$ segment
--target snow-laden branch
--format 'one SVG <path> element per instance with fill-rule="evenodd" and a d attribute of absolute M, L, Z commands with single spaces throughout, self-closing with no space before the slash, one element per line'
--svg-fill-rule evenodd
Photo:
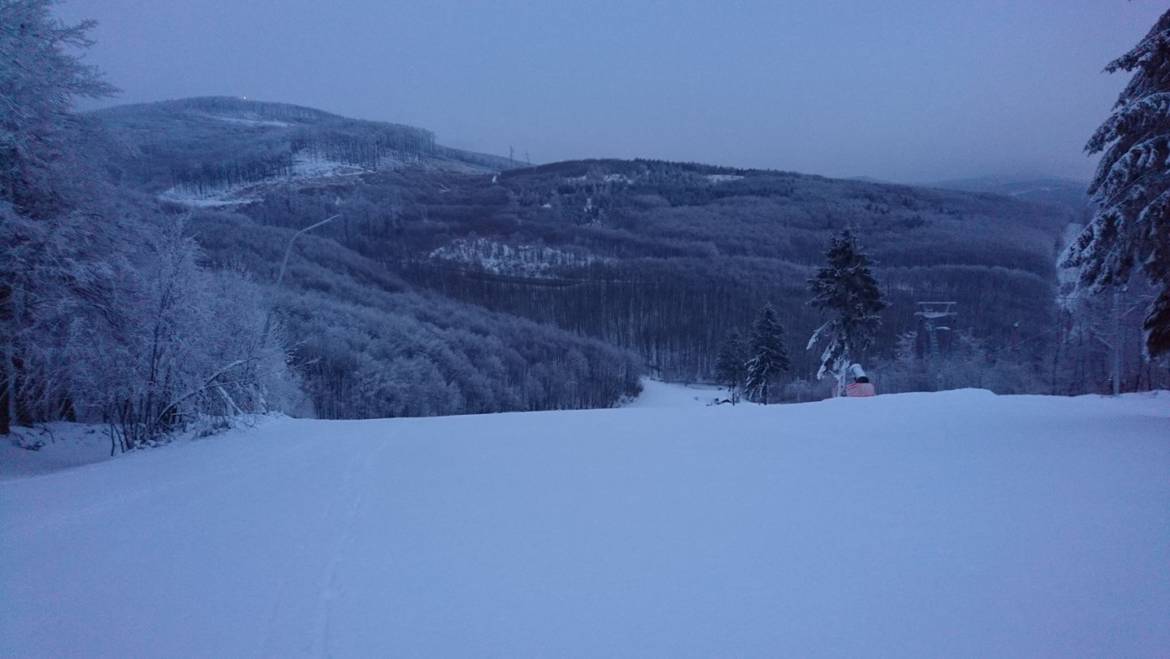
<path fill-rule="evenodd" d="M 822 335 L 829 327 L 834 322 L 830 320 L 824 323 L 813 332 L 806 346 L 806 350 L 811 350 L 819 341 Z"/>
<path fill-rule="evenodd" d="M 199 387 L 193 389 L 175 399 L 163 409 L 154 421 L 156 426 L 162 423 L 163 419 L 177 407 L 181 403 L 211 388 L 220 385 L 215 381 L 224 374 L 234 368 L 252 360 L 253 358 L 235 360 L 218 370 L 207 379 L 206 383 Z"/>

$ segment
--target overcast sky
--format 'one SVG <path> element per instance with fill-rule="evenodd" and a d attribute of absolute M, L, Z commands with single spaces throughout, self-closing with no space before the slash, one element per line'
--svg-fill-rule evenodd
<path fill-rule="evenodd" d="M 648 157 L 912 182 L 985 175 L 1050 175 L 1086 179 L 1093 169 L 1082 145 L 1110 108 L 1126 78 L 1101 73 L 1103 66 L 1146 33 L 1166 3 L 1148 0 L 742 0 L 415 1 L 367 0 L 68 0 L 58 10 L 64 19 L 96 18 L 96 45 L 87 57 L 124 90 L 117 103 L 206 95 L 230 95 L 306 105 L 354 117 L 400 122 L 432 129 L 443 144 L 499 154 L 529 152 L 534 162 L 589 157 Z"/>

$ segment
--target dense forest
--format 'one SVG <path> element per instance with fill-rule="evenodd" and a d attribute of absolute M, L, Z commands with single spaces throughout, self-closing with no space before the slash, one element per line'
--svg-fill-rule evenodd
<path fill-rule="evenodd" d="M 283 287 L 275 292 L 275 305 L 291 343 L 291 363 L 298 369 L 315 414 L 323 418 L 355 418 L 604 407 L 637 393 L 641 364 L 632 353 L 549 326 L 486 310 L 410 286 L 379 263 L 323 238 L 304 236 L 297 244 L 297 258 L 291 262 Z M 243 215 L 217 210 L 192 212 L 189 226 L 216 268 L 245 271 L 262 280 L 274 280 L 291 231 L 258 224 Z"/>
<path fill-rule="evenodd" d="M 424 141 L 370 161 L 360 154 L 381 152 L 346 146 L 363 134 L 376 144 L 383 129 L 325 114 L 328 120 L 293 123 L 303 109 L 229 99 L 193 100 L 118 108 L 93 114 L 115 142 L 134 124 L 133 141 L 159 159 L 183 162 L 194 148 L 205 162 L 215 162 L 214 131 L 223 131 L 230 143 L 250 137 L 256 145 L 279 144 L 287 160 L 311 157 L 356 169 L 280 172 L 255 178 L 246 192 L 175 202 L 171 212 L 193 212 L 197 227 L 213 206 L 234 222 L 290 231 L 335 215 L 338 219 L 313 232 L 353 259 L 361 258 L 434 307 L 453 299 L 509 317 L 520 317 L 635 352 L 649 373 L 671 380 L 713 381 L 719 342 L 731 329 L 747 329 L 764 304 L 774 304 L 793 342 L 809 335 L 821 319 L 807 304 L 807 283 L 831 235 L 845 227 L 854 231 L 870 256 L 888 308 L 873 345 L 862 358 L 886 373 L 890 389 L 979 385 L 1007 392 L 1073 393 L 1107 389 L 1111 366 L 1097 341 L 1088 341 L 1059 302 L 1058 260 L 1072 229 L 1084 223 L 1087 212 L 1067 182 L 1039 182 L 1029 187 L 982 181 L 943 183 L 960 190 L 915 187 L 778 172 L 656 161 L 590 160 L 529 167 L 503 159 L 443 150 Z M 826 396 L 828 388 L 811 382 L 818 356 L 795 345 L 785 396 L 802 398 Z M 932 337 L 940 349 L 933 355 L 917 302 L 954 301 L 955 323 Z M 1164 373 L 1142 360 L 1139 341 L 1124 341 L 1130 388 L 1152 387 Z M 170 167 L 166 180 L 137 179 L 139 188 L 156 194 L 176 187 L 223 184 Z M 231 263 L 242 246 L 215 238 L 200 238 L 219 261 Z M 140 161 L 130 156 L 111 165 L 114 170 L 133 171 Z M 266 276 L 264 264 L 255 263 L 248 270 Z M 310 331 L 305 324 L 289 323 L 293 331 Z M 186 145 L 197 136 L 202 147 Z"/>

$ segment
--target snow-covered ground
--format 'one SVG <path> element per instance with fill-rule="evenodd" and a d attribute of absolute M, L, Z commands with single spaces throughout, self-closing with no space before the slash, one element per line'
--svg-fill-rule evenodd
<path fill-rule="evenodd" d="M 798 657 L 1165 657 L 1170 638 L 1170 396 L 1082 397 L 999 397 L 980 391 L 893 395 L 784 406 L 707 406 L 690 391 L 670 393 L 657 386 L 646 393 L 660 403 L 627 409 L 346 422 L 273 419 L 256 427 L 51 473 L 0 482 L 0 656 L 59 656 Z"/>
<path fill-rule="evenodd" d="M 728 395 L 726 390 L 712 385 L 689 385 L 670 383 L 644 378 L 642 382 L 642 393 L 635 399 L 624 406 L 630 408 L 689 408 L 713 405 L 718 400 L 727 399 Z"/>
<path fill-rule="evenodd" d="M 24 477 L 46 473 L 106 460 L 111 456 L 111 444 L 110 437 L 102 426 L 59 422 L 35 428 L 15 427 L 15 433 L 7 437 L 0 436 L 0 480 Z"/>
<path fill-rule="evenodd" d="M 235 124 L 259 127 L 273 127 L 282 128 L 294 126 L 292 123 L 282 121 L 263 119 L 258 116 L 232 116 L 208 113 L 194 112 L 195 115 L 216 120 Z"/>
<path fill-rule="evenodd" d="M 302 178 L 310 179 L 343 176 L 351 176 L 370 172 L 370 170 L 354 165 L 330 159 L 326 157 L 305 152 L 295 154 L 293 161 L 292 175 L 283 180 Z M 395 165 L 399 161 L 393 161 Z M 386 158 L 388 162 L 392 159 Z"/>
<path fill-rule="evenodd" d="M 303 182 L 318 179 L 352 176 L 368 173 L 368 169 L 307 152 L 300 152 L 293 156 L 292 168 L 287 175 L 275 176 L 250 182 L 199 188 L 186 185 L 173 186 L 159 194 L 160 200 L 193 207 L 210 208 L 250 204 L 262 200 L 266 190 L 272 186 L 297 181 Z M 384 158 L 379 167 L 388 169 L 399 166 L 402 162 L 391 158 Z M 227 117 L 215 117 L 224 120 L 235 120 Z"/>

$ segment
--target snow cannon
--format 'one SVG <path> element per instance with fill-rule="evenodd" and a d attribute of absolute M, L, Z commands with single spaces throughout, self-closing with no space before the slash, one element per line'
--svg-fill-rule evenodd
<path fill-rule="evenodd" d="M 872 397 L 876 395 L 876 391 L 874 386 L 870 381 L 860 364 L 854 363 L 849 367 L 849 373 L 852 379 L 846 386 L 846 397 Z"/>

